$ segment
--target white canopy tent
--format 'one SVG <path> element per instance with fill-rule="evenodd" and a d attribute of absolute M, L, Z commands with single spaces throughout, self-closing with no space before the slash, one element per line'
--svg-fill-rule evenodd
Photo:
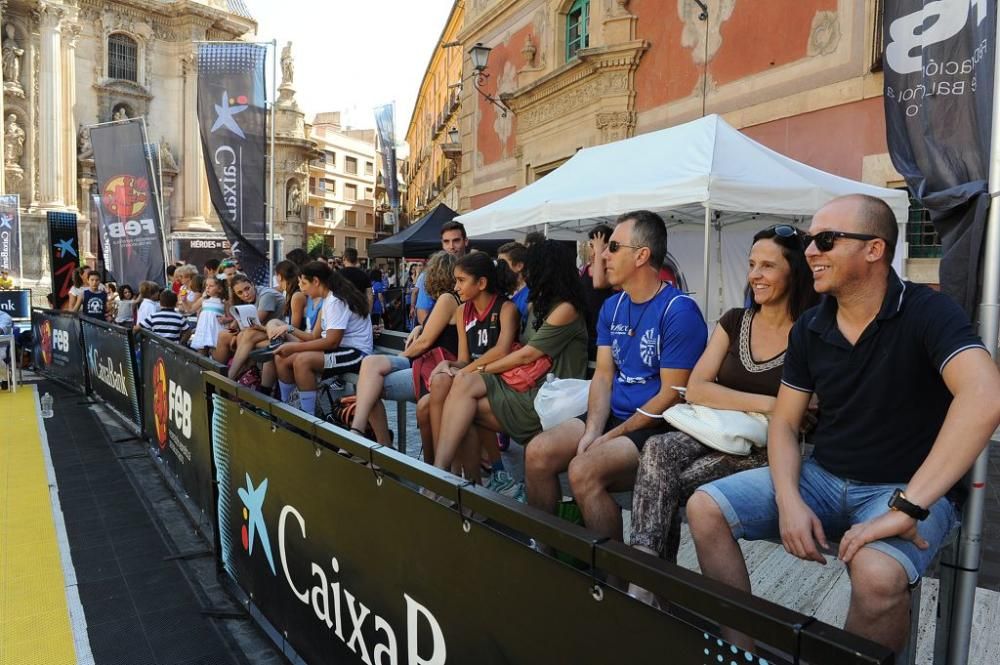
<path fill-rule="evenodd" d="M 894 211 L 900 230 L 895 259 L 896 271 L 903 275 L 908 198 L 907 192 L 863 184 L 810 167 L 769 149 L 737 131 L 716 114 L 695 121 L 628 139 L 579 151 L 573 158 L 544 178 L 489 205 L 455 218 L 464 224 L 470 237 L 510 236 L 543 229 L 550 238 L 580 241 L 596 223 L 612 221 L 626 211 L 645 209 L 660 213 L 668 223 L 668 251 L 680 273 L 682 285 L 700 286 L 698 296 L 708 320 L 715 320 L 726 308 L 742 305 L 747 253 L 753 233 L 778 222 L 802 223 L 828 201 L 844 194 L 865 193 L 885 200 Z"/>

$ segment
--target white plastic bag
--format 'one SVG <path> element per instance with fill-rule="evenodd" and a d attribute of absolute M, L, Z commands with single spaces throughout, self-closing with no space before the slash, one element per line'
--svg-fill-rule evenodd
<path fill-rule="evenodd" d="M 585 413 L 587 409 L 590 381 L 578 379 L 557 379 L 550 373 L 545 382 L 539 389 L 534 399 L 534 406 L 540 420 L 543 430 L 549 430 L 570 419 Z"/>

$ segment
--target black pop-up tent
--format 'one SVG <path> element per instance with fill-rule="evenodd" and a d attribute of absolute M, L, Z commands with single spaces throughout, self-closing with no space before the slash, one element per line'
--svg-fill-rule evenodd
<path fill-rule="evenodd" d="M 386 258 L 426 258 L 441 249 L 440 230 L 442 226 L 456 217 L 458 213 L 444 204 L 440 204 L 423 217 L 402 231 L 388 238 L 373 243 L 368 250 L 369 259 Z M 474 240 L 471 245 L 476 249 L 495 255 L 497 249 L 509 240 Z"/>

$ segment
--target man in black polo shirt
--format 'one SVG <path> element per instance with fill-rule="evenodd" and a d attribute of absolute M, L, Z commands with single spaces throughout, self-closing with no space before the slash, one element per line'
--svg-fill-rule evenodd
<path fill-rule="evenodd" d="M 782 384 L 770 422 L 768 445 L 770 467 L 744 472 L 701 487 L 689 500 L 687 513 L 703 573 L 749 592 L 751 583 L 737 541 L 780 537 L 786 550 L 797 557 L 824 563 L 829 538 L 841 538 L 838 555 L 848 566 L 853 588 L 845 629 L 900 651 L 907 641 L 909 593 L 957 522 L 959 513 L 947 495 L 973 463 L 1000 422 L 1000 375 L 964 313 L 951 299 L 924 286 L 902 281 L 890 266 L 898 232 L 892 210 L 880 199 L 855 194 L 833 200 L 815 214 L 806 243 L 806 256 L 823 302 L 800 317 L 790 334 Z M 815 393 L 820 406 L 812 459 L 801 460 L 799 448 L 799 427 Z"/>

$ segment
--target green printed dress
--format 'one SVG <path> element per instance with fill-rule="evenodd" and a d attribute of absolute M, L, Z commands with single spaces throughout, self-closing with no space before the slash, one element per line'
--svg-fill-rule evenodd
<path fill-rule="evenodd" d="M 588 334 L 584 317 L 580 314 L 575 321 L 563 326 L 555 326 L 543 323 L 537 331 L 534 327 L 534 313 L 529 311 L 528 320 L 519 340 L 523 345 L 529 345 L 551 357 L 553 364 L 550 372 L 558 378 L 586 378 Z M 508 387 L 499 375 L 485 374 L 484 378 L 487 390 L 487 397 L 494 415 L 510 438 L 524 445 L 542 430 L 533 402 L 538 389 L 545 380 L 544 376 L 540 377 L 535 387 L 523 393 L 518 392 Z"/>

